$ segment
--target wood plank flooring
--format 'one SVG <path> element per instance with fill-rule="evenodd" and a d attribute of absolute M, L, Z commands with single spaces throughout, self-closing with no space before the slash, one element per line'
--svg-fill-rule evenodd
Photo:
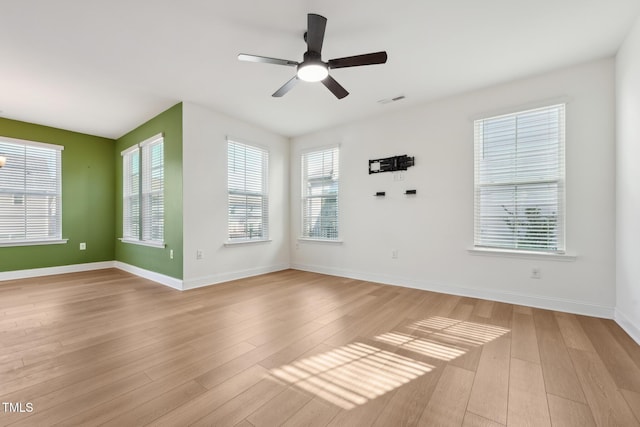
<path fill-rule="evenodd" d="M 0 425 L 25 426 L 74 425 L 143 426 L 411 426 L 640 426 L 640 348 L 613 321 L 291 270 L 180 292 L 114 269 L 0 282 Z"/>

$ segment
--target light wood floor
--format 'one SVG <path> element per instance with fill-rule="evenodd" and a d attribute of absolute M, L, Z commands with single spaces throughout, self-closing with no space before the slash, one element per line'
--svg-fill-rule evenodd
<path fill-rule="evenodd" d="M 0 283 L 0 401 L 33 405 L 33 412 L 11 412 L 0 406 L 0 425 L 92 425 L 135 426 L 150 425 L 295 426 L 390 426 L 413 425 L 454 426 L 640 426 L 640 348 L 613 321 L 370 283 L 290 270 L 182 293 L 114 269 Z"/>

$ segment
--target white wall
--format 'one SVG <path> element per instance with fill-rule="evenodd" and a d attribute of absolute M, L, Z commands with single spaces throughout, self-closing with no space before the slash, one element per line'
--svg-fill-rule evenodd
<path fill-rule="evenodd" d="M 184 261 L 184 285 L 185 289 L 288 268 L 289 264 L 289 144 L 288 139 L 257 127 L 196 105 L 184 102 L 183 107 L 183 151 Z M 228 246 L 223 245 L 227 239 L 227 179 L 226 175 L 227 161 L 227 135 L 243 142 L 252 143 L 269 147 L 269 182 L 270 242 Z M 196 251 L 202 251 L 203 259 L 196 259 Z"/>
<path fill-rule="evenodd" d="M 532 305 L 612 318 L 615 301 L 615 175 L 614 60 L 608 59 L 557 71 L 540 76 L 497 86 L 293 139 L 291 151 L 291 174 L 292 266 L 296 268 L 407 286 Z M 485 114 L 501 113 L 545 104 L 545 100 L 567 99 L 567 250 L 577 259 L 570 261 L 473 255 L 468 250 L 473 244 L 473 119 Z M 340 222 L 343 245 L 298 241 L 300 226 L 300 152 L 311 147 L 341 143 Z M 405 172 L 403 181 L 395 181 L 392 172 L 368 176 L 368 160 L 402 154 L 415 156 L 416 165 Z M 532 267 L 541 268 L 542 279 L 530 279 Z M 417 196 L 409 197 L 402 195 L 406 189 L 417 189 Z M 386 198 L 374 198 L 375 191 L 386 191 Z M 398 249 L 398 259 L 391 259 L 392 249 Z"/>
<path fill-rule="evenodd" d="M 640 158 L 640 17 L 617 54 L 616 65 L 617 155 L 616 163 L 617 169 L 617 249 L 617 300 L 616 319 L 621 326 L 640 343 L 640 168 L 639 164 Z"/>

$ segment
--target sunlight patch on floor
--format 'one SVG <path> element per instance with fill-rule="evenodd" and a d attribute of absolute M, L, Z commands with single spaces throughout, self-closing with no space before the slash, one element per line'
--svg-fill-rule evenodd
<path fill-rule="evenodd" d="M 432 370 L 434 366 L 402 356 L 359 342 L 355 342 L 312 357 L 299 360 L 271 371 L 275 377 L 297 386 L 322 398 L 344 409 L 351 409 L 401 386 L 418 377 Z"/>
<path fill-rule="evenodd" d="M 409 328 L 430 335 L 441 338 L 448 338 L 452 341 L 458 341 L 475 346 L 485 344 L 511 331 L 503 327 L 472 322 L 439 317 L 434 317 L 415 322 L 409 326 Z"/>
<path fill-rule="evenodd" d="M 300 388 L 344 409 L 352 409 L 402 386 L 435 369 L 433 365 L 402 355 L 360 342 L 354 342 L 314 356 L 298 360 L 270 371 L 275 378 Z M 384 345 L 411 352 L 417 355 L 448 362 L 464 355 L 472 348 L 483 345 L 509 332 L 507 328 L 435 316 L 415 322 L 402 328 L 378 335 L 372 338 Z"/>
<path fill-rule="evenodd" d="M 374 337 L 375 340 L 398 346 L 399 347 L 420 353 L 427 356 L 446 361 L 449 361 L 461 356 L 466 353 L 467 349 L 458 348 L 448 345 L 444 345 L 440 343 L 398 332 L 390 332 Z"/>
<path fill-rule="evenodd" d="M 433 358 L 446 361 L 450 361 L 465 354 L 470 348 L 485 344 L 509 332 L 508 329 L 495 326 L 440 317 L 434 317 L 415 322 L 407 327 L 410 333 L 394 331 L 376 336 L 375 340 L 389 344 Z"/>

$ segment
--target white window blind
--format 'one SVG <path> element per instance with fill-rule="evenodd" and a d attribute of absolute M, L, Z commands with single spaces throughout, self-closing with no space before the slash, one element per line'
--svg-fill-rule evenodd
<path fill-rule="evenodd" d="M 337 240 L 339 236 L 338 218 L 339 214 L 338 198 L 339 186 L 339 147 L 335 147 L 325 150 L 302 153 L 302 237 L 316 239 Z"/>
<path fill-rule="evenodd" d="M 565 104 L 561 104 L 474 121 L 475 159 L 475 246 L 479 247 L 559 253 L 563 253 L 565 249 L 564 235 L 565 167 L 564 149 L 565 145 Z"/>
<path fill-rule="evenodd" d="M 138 241 L 160 246 L 164 244 L 164 141 L 161 133 L 122 152 L 123 162 L 123 241 Z"/>
<path fill-rule="evenodd" d="M 228 237 L 229 241 L 267 240 L 269 235 L 268 186 L 268 160 L 269 154 L 267 150 L 254 146 L 234 141 L 228 139 Z"/>
<path fill-rule="evenodd" d="M 152 140 L 146 143 L 141 144 L 142 156 L 142 213 L 141 217 L 142 225 L 142 240 L 154 242 L 163 243 L 164 239 L 164 161 L 163 138 L 161 137 Z"/>
<path fill-rule="evenodd" d="M 0 138 L 0 154 L 6 157 L 6 165 L 0 169 L 0 243 L 7 244 L 36 242 L 62 239 L 61 224 L 61 156 L 62 146 L 20 140 L 9 138 Z"/>
<path fill-rule="evenodd" d="M 123 153 L 123 238 L 137 240 L 140 238 L 140 211 L 140 150 L 136 145 L 134 149 Z"/>

